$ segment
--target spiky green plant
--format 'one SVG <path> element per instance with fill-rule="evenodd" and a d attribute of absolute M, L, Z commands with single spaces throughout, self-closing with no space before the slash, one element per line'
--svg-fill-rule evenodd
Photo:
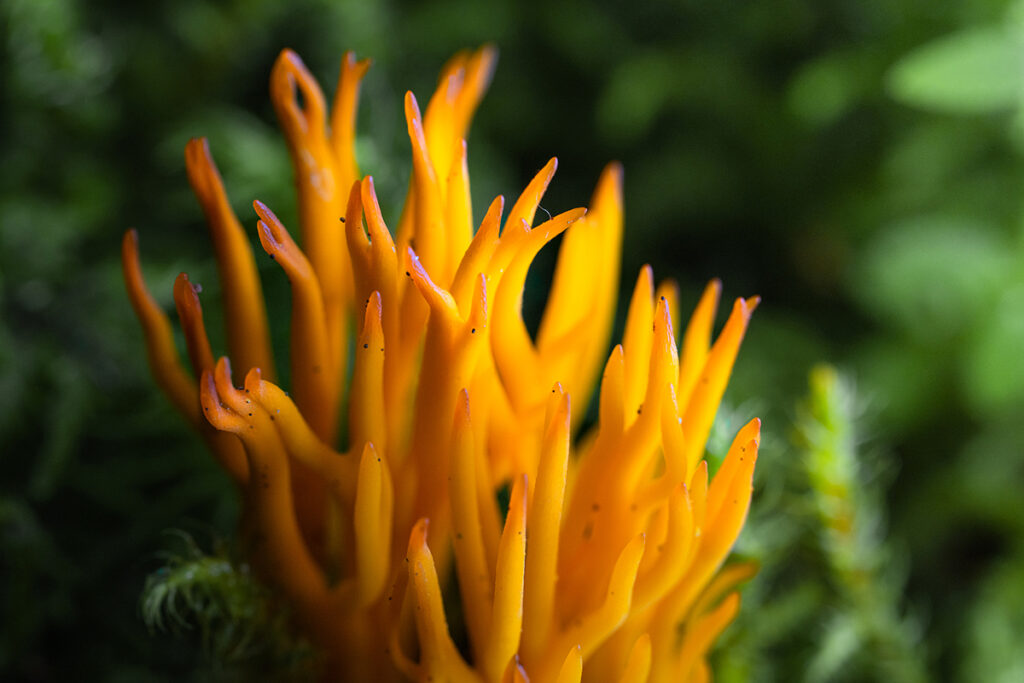
<path fill-rule="evenodd" d="M 271 592 L 252 575 L 247 564 L 234 562 L 224 543 L 216 543 L 213 553 L 205 553 L 188 533 L 171 532 L 180 541 L 181 551 L 163 553 L 164 565 L 148 576 L 141 599 L 142 616 L 149 629 L 183 636 L 195 634 L 215 679 L 230 680 L 259 672 L 261 680 L 298 680 L 311 678 L 318 665 L 313 649 L 290 628 L 288 609 L 276 600 Z"/>

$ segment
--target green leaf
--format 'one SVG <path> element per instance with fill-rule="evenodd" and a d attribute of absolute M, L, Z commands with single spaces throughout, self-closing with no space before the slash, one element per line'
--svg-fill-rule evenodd
<path fill-rule="evenodd" d="M 963 634 L 966 653 L 960 660 L 962 680 L 985 680 L 994 683 L 1008 683 L 1021 680 L 1024 675 L 1024 654 L 1019 646 L 1019 638 L 1024 623 L 1024 563 L 1018 553 L 1017 557 L 998 566 L 985 578 L 977 592 L 979 597 L 973 604 L 967 616 L 966 633 Z"/>
<path fill-rule="evenodd" d="M 1004 292 L 997 303 L 972 331 L 972 343 L 967 345 L 963 374 L 966 396 L 971 407 L 979 417 L 995 413 L 1011 414 L 1017 411 L 1024 402 L 1024 365 L 1019 360 L 1024 349 L 1024 318 L 1020 313 L 1024 308 L 1024 284 L 1017 284 Z"/>
<path fill-rule="evenodd" d="M 786 95 L 788 107 L 796 116 L 816 127 L 830 124 L 842 116 L 864 96 L 874 84 L 880 69 L 867 51 L 837 51 L 813 59 L 801 66 L 789 84 Z"/>
<path fill-rule="evenodd" d="M 671 56 L 659 53 L 638 55 L 623 63 L 613 70 L 598 105 L 597 114 L 600 127 L 605 134 L 618 140 L 633 140 L 647 132 L 663 109 L 669 102 L 679 80 L 679 74 Z"/>
<path fill-rule="evenodd" d="M 909 333 L 916 339 L 934 346 L 953 339 L 955 335 L 971 326 L 986 307 L 992 304 L 1015 267 L 1012 251 L 994 226 L 977 219 L 940 214 L 916 217 L 888 227 L 866 247 L 854 279 L 854 295 L 869 310 Z"/>
<path fill-rule="evenodd" d="M 1024 41 L 1019 33 L 1006 27 L 998 26 L 966 30 L 949 35 L 917 48 L 894 65 L 888 75 L 888 87 L 891 95 L 900 102 L 925 109 L 956 114 L 977 114 L 1007 111 L 1019 106 L 1024 88 Z"/>

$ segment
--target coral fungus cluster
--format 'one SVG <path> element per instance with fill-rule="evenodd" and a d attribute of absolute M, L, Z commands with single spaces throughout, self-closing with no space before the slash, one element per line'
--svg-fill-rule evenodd
<path fill-rule="evenodd" d="M 290 280 L 292 296 L 289 392 L 278 385 L 259 279 L 248 237 L 235 217 L 205 140 L 191 140 L 186 149 L 187 173 L 210 225 L 224 299 L 229 357 L 215 359 L 207 339 L 197 288 L 182 273 L 173 294 L 194 376 L 179 363 L 169 320 L 143 285 L 135 232 L 124 235 L 123 262 L 130 298 L 142 324 L 154 377 L 176 407 L 200 433 L 243 495 L 242 541 L 254 570 L 291 605 L 297 626 L 325 653 L 325 680 L 580 681 L 707 681 L 707 651 L 739 608 L 735 586 L 754 571 L 747 563 L 722 566 L 746 518 L 759 437 L 757 419 L 742 428 L 712 480 L 703 457 L 706 441 L 756 299 L 738 299 L 713 345 L 712 330 L 721 284 L 708 285 L 677 347 L 674 285 L 655 286 L 650 268 L 642 269 L 629 306 L 623 341 L 605 356 L 615 310 L 622 231 L 621 169 L 611 164 L 601 176 L 589 208 L 567 211 L 534 225 L 535 213 L 557 165 L 548 161 L 508 210 L 499 196 L 473 229 L 465 135 L 494 67 L 495 52 L 488 48 L 456 56 L 446 65 L 424 115 L 410 92 L 404 102 L 413 160 L 409 196 L 393 233 L 385 223 L 371 177 L 360 177 L 353 150 L 358 88 L 369 64 L 346 54 L 330 114 L 320 89 L 294 52 L 283 51 L 271 75 L 271 95 L 293 158 L 302 248 L 268 206 L 255 201 L 259 242 Z M 535 339 L 521 317 L 526 272 L 540 249 L 562 234 L 553 285 Z M 599 425 L 577 439 L 574 434 L 600 373 Z M 506 513 L 495 493 L 511 488 Z M 242 389 L 233 383 L 232 365 L 244 374 Z M 448 623 L 457 621 L 465 635 L 454 639 Z"/>

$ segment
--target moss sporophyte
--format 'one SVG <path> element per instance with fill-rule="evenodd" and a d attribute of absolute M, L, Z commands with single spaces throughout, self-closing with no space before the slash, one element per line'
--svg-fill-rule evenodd
<path fill-rule="evenodd" d="M 474 231 L 464 137 L 496 63 L 493 48 L 456 55 L 445 67 L 424 115 L 411 92 L 404 99 L 413 163 L 408 197 L 394 234 L 385 224 L 371 177 L 359 177 L 353 147 L 358 90 L 369 64 L 345 55 L 332 110 L 300 58 L 286 49 L 274 65 L 269 90 L 294 163 L 302 248 L 269 207 L 256 200 L 258 241 L 291 282 L 290 393 L 276 383 L 267 317 L 250 242 L 229 203 L 205 139 L 193 139 L 185 149 L 188 176 L 209 223 L 222 285 L 229 355 L 216 360 L 207 341 L 197 288 L 181 273 L 173 291 L 193 374 L 179 361 L 169 320 L 142 282 L 136 232 L 123 237 L 123 270 L 157 382 L 235 481 L 244 501 L 240 535 L 253 571 L 290 606 L 296 627 L 324 654 L 323 680 L 586 681 L 708 681 L 707 652 L 740 607 L 736 586 L 755 571 L 750 563 L 723 564 L 747 516 L 761 424 L 756 419 L 741 429 L 712 480 L 703 456 L 708 435 L 756 299 L 737 299 L 721 333 L 710 343 L 721 283 L 708 284 L 677 347 L 673 329 L 678 295 L 671 282 L 656 287 L 650 267 L 641 270 L 628 310 L 623 341 L 605 357 L 617 298 L 622 227 L 621 167 L 605 168 L 588 209 L 574 209 L 533 225 L 539 202 L 557 167 L 554 158 L 532 179 L 501 222 L 506 200 L 496 197 Z M 563 233 L 552 287 L 535 340 L 522 322 L 521 303 L 528 268 L 542 246 Z M 574 432 L 600 373 L 599 425 L 577 438 Z M 465 642 L 453 641 L 448 624 L 457 619 L 465 628 Z M 504 520 L 495 492 L 511 488 Z M 457 585 L 458 601 L 443 602 L 442 587 Z M 245 373 L 242 389 L 232 381 L 232 365 Z M 347 435 L 348 451 L 335 451 L 340 431 Z"/>

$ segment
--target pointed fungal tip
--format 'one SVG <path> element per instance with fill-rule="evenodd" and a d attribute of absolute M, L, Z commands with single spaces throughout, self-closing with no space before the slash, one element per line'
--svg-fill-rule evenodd
<path fill-rule="evenodd" d="M 215 368 L 215 372 L 225 377 L 230 380 L 232 373 L 230 359 L 226 356 L 220 356 L 216 362 Z"/>
<path fill-rule="evenodd" d="M 254 384 L 258 384 L 262 379 L 262 373 L 260 367 L 252 367 L 246 374 L 245 380 L 247 387 L 250 383 Z"/>

